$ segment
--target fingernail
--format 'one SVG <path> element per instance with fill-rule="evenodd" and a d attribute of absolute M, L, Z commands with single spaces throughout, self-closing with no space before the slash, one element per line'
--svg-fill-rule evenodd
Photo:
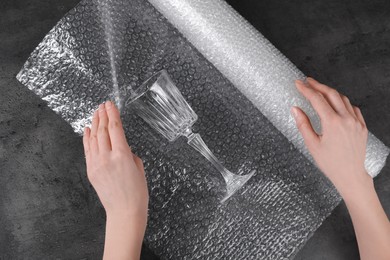
<path fill-rule="evenodd" d="M 296 80 L 295 82 L 297 86 L 305 86 L 304 82 L 300 80 Z"/>
<path fill-rule="evenodd" d="M 99 105 L 99 110 L 100 112 L 104 111 L 105 107 L 104 103 Z"/>
<path fill-rule="evenodd" d="M 299 118 L 298 117 L 298 109 L 296 107 L 292 107 L 290 111 L 292 115 L 294 118 L 295 119 Z"/>
<path fill-rule="evenodd" d="M 108 101 L 104 104 L 106 104 L 107 109 L 112 107 L 112 102 L 110 101 Z"/>

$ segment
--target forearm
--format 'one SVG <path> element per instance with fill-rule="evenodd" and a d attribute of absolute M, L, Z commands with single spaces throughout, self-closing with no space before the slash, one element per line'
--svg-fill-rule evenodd
<path fill-rule="evenodd" d="M 116 215 L 107 215 L 106 230 L 106 237 L 104 251 L 104 255 L 103 259 L 108 260 L 112 259 L 125 260 L 131 260 L 140 259 L 140 255 L 143 238 L 146 226 L 146 216 L 140 216 L 142 217 L 134 216 L 128 216 L 125 214 L 118 214 Z"/>
<path fill-rule="evenodd" d="M 351 189 L 342 194 L 352 219 L 359 248 L 360 255 L 362 260 L 371 259 L 375 259 L 379 260 L 384 259 L 390 259 L 390 223 L 382 207 L 375 191 L 372 179 L 368 181 L 359 183 L 355 185 L 353 190 Z"/>

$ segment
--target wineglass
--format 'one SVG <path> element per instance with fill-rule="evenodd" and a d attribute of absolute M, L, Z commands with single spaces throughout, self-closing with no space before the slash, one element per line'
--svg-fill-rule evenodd
<path fill-rule="evenodd" d="M 133 110 L 154 129 L 166 138 L 171 142 L 175 141 L 178 137 L 183 136 L 187 137 L 187 143 L 197 151 L 199 152 L 215 166 L 222 175 L 226 183 L 226 193 L 221 202 L 225 201 L 229 198 L 251 178 L 255 172 L 255 169 L 244 175 L 238 175 L 231 172 L 225 168 L 222 164 L 210 150 L 201 138 L 200 134 L 192 132 L 192 126 L 197 121 L 198 117 L 182 95 L 165 70 L 156 73 L 148 79 L 139 87 L 131 93 L 124 105 Z"/>

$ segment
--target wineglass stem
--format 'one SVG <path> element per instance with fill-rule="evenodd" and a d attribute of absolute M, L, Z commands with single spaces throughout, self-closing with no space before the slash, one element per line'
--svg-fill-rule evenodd
<path fill-rule="evenodd" d="M 215 166 L 219 171 L 222 175 L 228 185 L 234 178 L 234 174 L 225 168 L 207 146 L 201 137 L 200 134 L 196 133 L 194 135 L 191 130 L 187 130 L 186 134 L 185 135 L 188 139 L 187 143 L 192 147 L 199 152 Z"/>

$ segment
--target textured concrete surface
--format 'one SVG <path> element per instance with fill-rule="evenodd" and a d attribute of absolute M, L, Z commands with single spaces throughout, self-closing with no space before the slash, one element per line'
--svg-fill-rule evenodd
<path fill-rule="evenodd" d="M 0 259 L 96 259 L 102 255 L 104 232 L 104 214 L 96 195 L 86 179 L 81 140 L 64 121 L 47 107 L 44 102 L 15 80 L 15 76 L 30 53 L 58 20 L 79 1 L 75 0 L 52 1 L 44 0 L 8 0 L 0 2 L 0 203 Z M 390 147 L 390 49 L 388 43 L 390 39 L 390 2 L 386 0 L 331 0 L 293 1 L 271 0 L 228 0 L 231 4 L 303 71 L 334 87 L 351 98 L 352 103 L 360 106 L 371 131 Z M 324 223 L 299 253 L 295 259 L 358 259 L 358 252 L 352 225 L 343 202 Z M 388 215 L 390 215 L 390 160 L 375 182 L 378 193 Z M 156 259 L 145 247 L 142 259 Z"/>

